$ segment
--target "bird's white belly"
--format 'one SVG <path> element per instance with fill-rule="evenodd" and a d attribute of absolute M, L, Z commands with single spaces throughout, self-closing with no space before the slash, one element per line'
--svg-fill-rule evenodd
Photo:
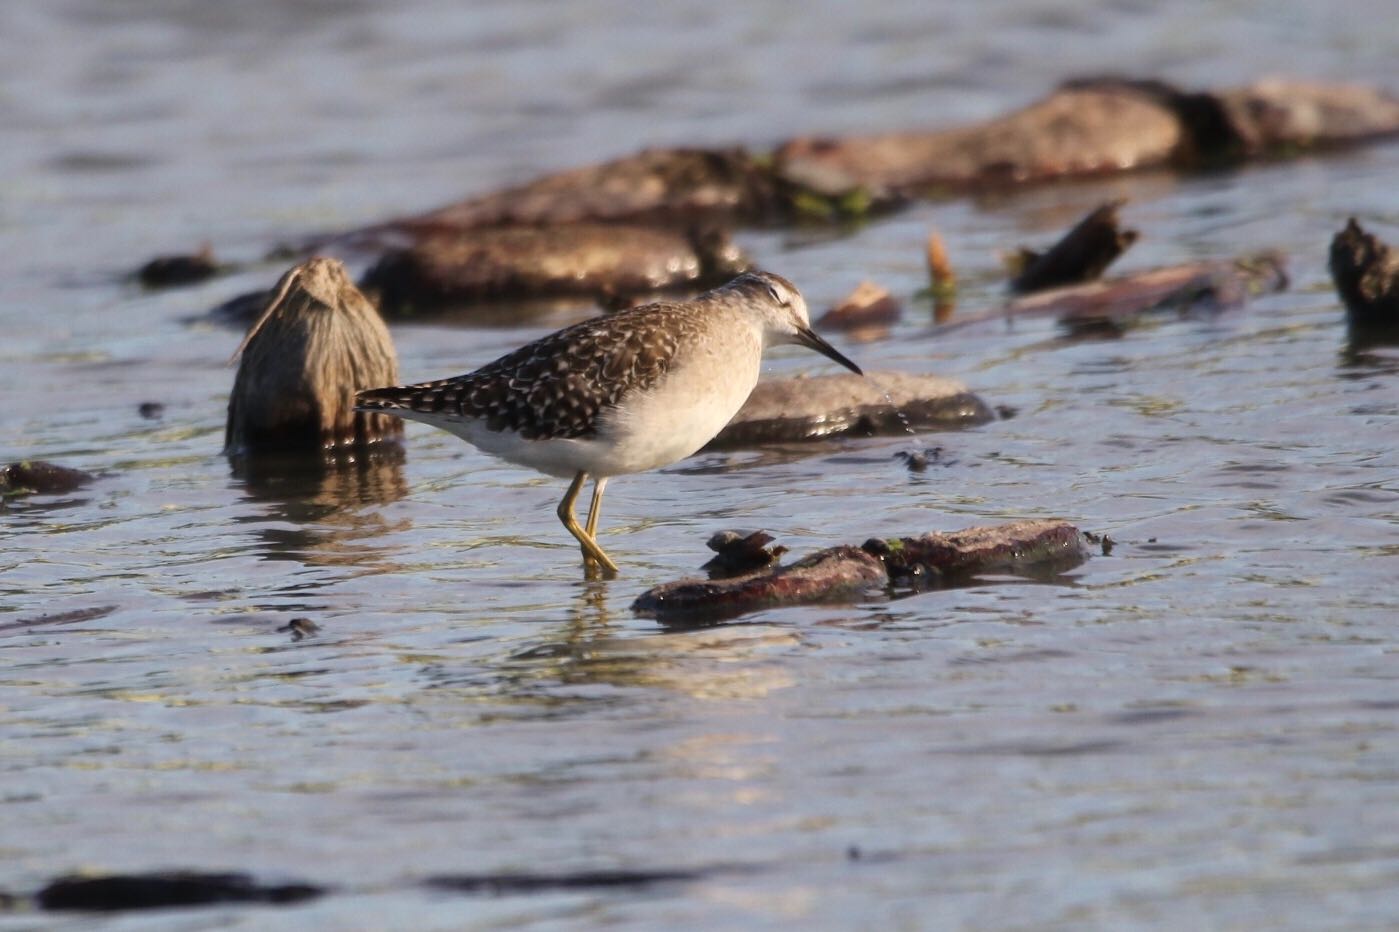
<path fill-rule="evenodd" d="M 422 414 L 418 418 L 450 431 L 488 453 L 550 475 L 569 478 L 581 469 L 595 477 L 609 477 L 667 466 L 694 453 L 715 437 L 740 409 L 757 383 L 761 362 L 761 347 L 756 337 L 740 331 L 737 336 L 694 350 L 653 389 L 626 394 L 618 406 L 600 415 L 593 437 L 528 440 L 511 431 L 491 431 L 478 419 Z M 411 419 L 413 412 L 400 412 Z"/>

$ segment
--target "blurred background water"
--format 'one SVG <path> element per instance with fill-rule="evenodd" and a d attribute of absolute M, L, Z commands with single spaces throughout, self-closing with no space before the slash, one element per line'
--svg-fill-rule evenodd
<path fill-rule="evenodd" d="M 1108 71 L 1218 87 L 1274 73 L 1399 85 L 1399 23 L 1386 3 L 816 3 L 372 3 L 59 0 L 0 4 L 0 461 L 43 458 L 103 474 L 80 493 L 8 504 L 0 518 L 0 889 L 23 892 L 67 871 L 240 870 L 331 885 L 338 894 L 289 910 L 243 907 L 137 916 L 141 928 L 454 928 L 505 925 L 713 928 L 1390 927 L 1399 917 L 1399 745 L 1393 637 L 1399 567 L 1399 352 L 1350 345 L 1324 266 L 1326 242 L 1350 214 L 1399 239 L 1399 145 L 1189 177 L 1158 172 L 917 206 L 846 235 L 740 232 L 757 261 L 796 280 L 817 310 L 873 277 L 910 305 L 890 340 L 842 347 L 865 366 L 954 375 L 1019 416 L 971 431 L 917 438 L 943 449 L 941 464 L 912 475 L 894 457 L 911 439 L 851 441 L 780 453 L 709 454 L 610 486 L 603 542 L 625 573 L 605 586 L 579 582 L 576 550 L 552 516 L 559 484 L 487 458 L 447 435 L 411 425 L 406 461 L 307 484 L 235 477 L 219 451 L 237 333 L 195 320 L 218 301 L 276 279 L 270 264 L 190 289 L 144 293 L 125 276 L 149 256 L 212 244 L 223 259 L 255 261 L 280 240 L 379 220 L 656 144 L 744 144 L 760 149 L 802 132 L 875 132 L 990 117 L 1032 100 L 1065 78 Z M 763 527 L 794 549 L 1047 514 L 1114 536 L 1119 548 L 1050 584 L 1006 578 L 896 601 L 770 611 L 709 630 L 667 630 L 627 609 L 644 587 L 695 571 L 713 530 Z M 1290 255 L 1293 288 L 1221 316 L 1162 320 L 1110 341 L 1069 342 L 1047 321 L 929 336 L 921 242 L 939 228 L 963 282 L 963 308 L 991 307 L 1002 296 L 998 252 L 1048 242 L 1093 205 L 1117 196 L 1142 237 L 1120 270 L 1276 247 Z M 423 890 L 422 879 L 451 872 L 694 870 L 696 880 L 646 887 L 487 898 Z M 546 329 L 528 321 L 510 328 L 395 326 L 403 376 L 412 381 L 467 371 Z M 819 370 L 824 362 L 799 352 L 775 354 L 773 373 Z M 301 615 L 322 628 L 299 642 L 277 629 Z M 0 927 L 29 927 L 33 916 L 0 914 Z"/>

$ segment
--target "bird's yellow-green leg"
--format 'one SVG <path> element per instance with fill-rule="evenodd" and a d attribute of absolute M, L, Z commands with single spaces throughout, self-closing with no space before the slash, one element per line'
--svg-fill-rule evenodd
<path fill-rule="evenodd" d="M 596 545 L 596 530 L 600 514 L 600 504 L 607 481 L 607 477 L 600 477 L 595 482 L 592 498 L 585 527 L 586 534 L 600 550 L 600 545 Z M 591 555 L 586 547 L 583 548 L 585 568 L 589 573 L 599 573 L 600 565 Z"/>
<path fill-rule="evenodd" d="M 585 528 L 589 537 L 596 540 L 596 531 L 598 520 L 600 516 L 600 504 L 608 478 L 604 477 L 596 480 L 590 506 L 589 513 Z"/>
<path fill-rule="evenodd" d="M 589 561 L 593 561 L 609 576 L 615 576 L 618 572 L 617 566 L 598 545 L 589 531 L 580 526 L 574 513 L 574 506 L 583 485 L 589 476 L 586 472 L 579 471 L 570 485 L 558 507 L 557 514 L 567 530 L 578 540 L 584 553 L 585 567 L 591 568 Z M 595 527 L 595 517 L 602 490 L 594 488 L 594 514 L 590 515 L 589 522 L 590 527 Z"/>

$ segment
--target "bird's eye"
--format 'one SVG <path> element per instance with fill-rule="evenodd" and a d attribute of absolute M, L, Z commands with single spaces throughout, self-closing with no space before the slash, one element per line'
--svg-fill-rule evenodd
<path fill-rule="evenodd" d="M 779 292 L 776 286 L 770 284 L 767 286 L 770 295 L 774 302 L 783 307 L 790 307 L 790 299 L 786 296 Z"/>

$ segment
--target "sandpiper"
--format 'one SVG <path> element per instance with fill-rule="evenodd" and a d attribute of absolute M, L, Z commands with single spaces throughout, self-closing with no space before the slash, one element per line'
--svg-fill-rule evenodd
<path fill-rule="evenodd" d="M 812 348 L 860 375 L 860 368 L 811 330 L 805 301 L 791 282 L 770 272 L 749 272 L 690 301 L 654 303 L 578 323 L 529 344 L 469 374 L 407 386 L 376 388 L 357 393 L 357 410 L 384 412 L 438 426 L 505 460 L 572 481 L 557 509 L 558 518 L 581 545 L 586 572 L 616 576 L 617 566 L 595 541 L 601 500 L 608 478 L 669 465 L 699 450 L 733 418 L 757 383 L 764 348 L 793 342 Z M 575 502 L 590 475 L 595 481 L 586 527 L 574 515 Z"/>

